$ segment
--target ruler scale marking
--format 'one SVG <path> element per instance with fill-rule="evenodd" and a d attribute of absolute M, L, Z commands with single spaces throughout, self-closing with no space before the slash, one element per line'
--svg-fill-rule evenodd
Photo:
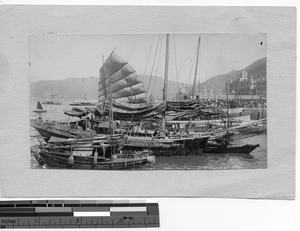
<path fill-rule="evenodd" d="M 122 228 L 155 227 L 159 227 L 159 216 L 158 203 L 148 203 L 144 200 L 139 200 L 135 202 L 134 200 L 76 200 L 34 200 L 30 201 L 23 200 L 19 201 L 0 201 L 0 228 L 11 228 L 15 229 L 28 228 L 114 228 Z"/>

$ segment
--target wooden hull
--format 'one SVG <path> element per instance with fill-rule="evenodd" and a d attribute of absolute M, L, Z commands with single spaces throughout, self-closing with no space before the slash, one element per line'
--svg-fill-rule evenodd
<path fill-rule="evenodd" d="M 76 138 L 76 136 L 66 132 L 57 130 L 58 129 L 52 128 L 44 129 L 40 127 L 34 127 L 41 135 L 45 140 L 47 142 L 52 136 L 60 138 L 68 139 L 69 138 Z"/>
<path fill-rule="evenodd" d="M 252 123 L 254 126 L 243 125 L 234 127 L 231 127 L 228 131 L 224 129 L 223 131 L 216 131 L 213 135 L 217 138 L 223 138 L 227 136 L 227 139 L 228 137 L 230 141 L 238 139 L 242 139 L 258 135 L 267 133 L 267 129 L 266 120 L 265 120 L 261 122 L 253 122 Z M 256 126 L 256 124 L 254 123 L 263 123 L 259 126 Z"/>
<path fill-rule="evenodd" d="M 249 136 L 259 135 L 261 134 L 265 134 L 267 131 L 267 127 L 261 127 L 257 128 L 248 128 L 244 130 L 240 131 L 238 132 L 240 133 L 235 134 L 234 137 L 241 137 L 245 138 Z"/>
<path fill-rule="evenodd" d="M 38 113 L 46 113 L 47 111 L 48 110 L 35 109 L 37 110 L 33 110 L 33 112 Z"/>
<path fill-rule="evenodd" d="M 178 156 L 193 155 L 198 150 L 204 148 L 209 138 L 208 136 L 202 137 L 190 137 L 163 139 L 165 138 L 156 138 L 144 136 L 129 136 L 125 143 L 124 141 L 123 148 L 124 150 L 137 151 L 145 149 L 150 149 L 155 156 Z M 54 125 L 50 125 L 45 123 L 35 123 L 32 121 L 31 125 L 39 132 L 47 143 L 51 137 L 56 137 L 66 139 L 73 138 L 77 138 L 90 137 L 94 134 L 90 134 L 83 132 L 85 131 L 72 132 L 72 130 L 68 131 L 64 129 L 57 129 Z"/>
<path fill-rule="evenodd" d="M 63 128 L 61 129 L 57 128 L 54 124 L 44 123 L 38 123 L 34 121 L 31 121 L 31 126 L 35 128 L 45 140 L 47 143 L 52 136 L 55 137 L 66 139 L 73 138 L 78 138 L 89 137 L 93 135 L 93 133 L 82 131 L 71 130 L 67 130 Z M 67 126 L 66 124 L 65 127 Z"/>
<path fill-rule="evenodd" d="M 58 102 L 43 102 L 43 104 L 52 105 L 62 105 L 62 103 Z"/>
<path fill-rule="evenodd" d="M 146 149 L 150 149 L 155 156 L 181 156 L 190 155 L 194 154 L 197 149 L 204 148 L 207 142 L 208 137 L 202 138 L 193 138 L 171 139 L 158 139 L 150 137 L 134 137 L 128 136 L 128 138 L 124 144 L 123 149 L 126 150 L 134 151 Z M 63 130 L 56 129 L 55 127 L 39 126 L 35 125 L 37 126 L 33 126 L 44 138 L 47 143 L 51 137 L 56 137 L 66 139 L 83 137 L 83 133 L 81 136 L 67 132 Z"/>
<path fill-rule="evenodd" d="M 70 106 L 97 106 L 97 104 L 95 103 L 70 103 Z"/>
<path fill-rule="evenodd" d="M 249 145 L 249 144 L 241 146 L 227 146 L 223 144 L 219 144 L 213 145 L 209 144 L 211 145 L 208 145 L 204 148 L 203 153 L 212 153 L 237 154 L 249 154 L 255 149 L 260 146 L 258 145 L 260 144 L 253 145 Z"/>
<path fill-rule="evenodd" d="M 204 138 L 193 138 L 171 139 L 156 139 L 145 137 L 128 137 L 128 141 L 124 145 L 123 150 L 130 150 L 134 151 L 137 150 L 150 149 L 155 156 L 178 156 L 193 155 L 197 153 L 197 150 L 204 148 L 208 140 L 208 137 Z"/>
<path fill-rule="evenodd" d="M 45 164 L 53 168 L 60 168 L 79 169 L 83 169 L 106 170 L 114 170 L 129 169 L 138 168 L 143 166 L 149 163 L 149 157 L 145 156 L 146 157 L 125 158 L 113 160 L 108 160 L 102 157 L 97 157 L 97 163 L 93 165 L 94 159 L 92 156 L 74 156 L 74 164 L 70 165 L 68 162 L 68 158 L 70 157 L 70 154 L 62 152 L 57 152 L 42 150 L 39 154 L 40 158 L 35 157 L 41 166 Z"/>

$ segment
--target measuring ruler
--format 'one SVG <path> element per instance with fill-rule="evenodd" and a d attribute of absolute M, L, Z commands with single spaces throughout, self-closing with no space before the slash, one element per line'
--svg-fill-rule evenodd
<path fill-rule="evenodd" d="M 158 203 L 147 203 L 147 201 L 117 200 L 112 200 L 108 201 L 102 200 L 30 200 L 26 201 L 0 201 L 0 228 L 70 228 L 120 228 L 159 227 L 159 210 Z"/>

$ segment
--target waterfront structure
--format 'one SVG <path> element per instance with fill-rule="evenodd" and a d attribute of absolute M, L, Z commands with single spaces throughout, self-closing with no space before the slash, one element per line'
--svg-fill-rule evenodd
<path fill-rule="evenodd" d="M 252 76 L 248 77 L 248 73 L 244 70 L 243 70 L 239 79 L 234 81 L 232 80 L 230 80 L 229 85 L 229 92 L 230 94 L 243 95 L 250 95 L 255 94 L 255 82 Z"/>
<path fill-rule="evenodd" d="M 213 87 L 214 86 L 208 86 L 206 85 L 202 86 L 201 87 L 199 83 L 195 90 L 195 94 L 196 98 L 205 99 L 225 99 L 226 97 L 224 91 Z M 188 85 L 182 85 L 179 89 L 178 94 L 177 92 L 176 98 L 179 100 L 190 99 L 192 98 L 191 94 L 190 94 L 192 90 L 192 86 Z"/>
<path fill-rule="evenodd" d="M 261 96 L 262 98 L 266 98 L 266 78 L 262 78 L 262 79 L 257 80 L 256 85 L 256 94 Z"/>
<path fill-rule="evenodd" d="M 208 86 L 204 85 L 203 87 L 199 87 L 198 90 L 198 96 L 202 99 L 225 99 L 225 94 L 222 90 L 214 88 L 213 86 Z"/>
<path fill-rule="evenodd" d="M 252 75 L 249 76 L 247 71 L 243 70 L 238 80 L 230 80 L 229 85 L 229 94 L 238 95 L 258 95 L 261 97 L 265 98 L 266 96 L 266 78 L 260 78 L 254 79 Z"/>

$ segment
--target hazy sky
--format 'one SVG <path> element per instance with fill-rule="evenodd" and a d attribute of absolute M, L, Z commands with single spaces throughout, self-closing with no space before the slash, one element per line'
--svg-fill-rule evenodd
<path fill-rule="evenodd" d="M 53 80 L 71 78 L 99 77 L 99 70 L 102 64 L 102 53 L 106 59 L 114 49 L 117 54 L 129 62 L 132 67 L 140 74 L 151 74 L 163 77 L 164 75 L 166 35 L 150 34 L 148 35 L 54 35 L 30 36 L 30 74 L 31 80 Z M 258 59 L 266 57 L 266 38 L 265 34 L 259 33 L 253 34 L 171 34 L 170 38 L 169 79 L 186 83 L 192 83 L 194 76 L 197 45 L 197 40 L 201 35 L 200 56 L 197 80 L 202 82 L 209 78 L 219 74 L 227 73 L 233 70 L 242 69 Z M 154 60 L 156 48 L 157 49 L 155 61 Z"/>

